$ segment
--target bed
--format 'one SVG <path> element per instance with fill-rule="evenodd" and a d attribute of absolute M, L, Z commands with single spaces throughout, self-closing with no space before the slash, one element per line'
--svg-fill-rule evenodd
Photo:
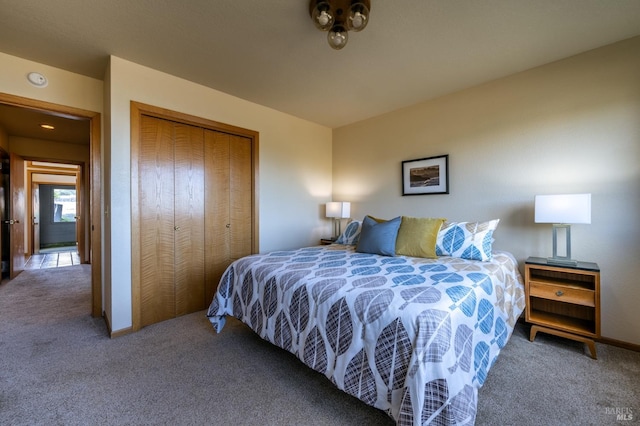
<path fill-rule="evenodd" d="M 249 256 L 236 261 L 225 271 L 207 314 L 215 330 L 221 332 L 228 314 L 244 322 L 262 338 L 294 354 L 309 367 L 323 374 L 340 389 L 387 413 L 400 425 L 437 425 L 474 424 L 478 392 L 501 349 L 505 346 L 524 307 L 524 295 L 522 279 L 513 256 L 506 252 L 492 250 L 487 260 L 472 260 L 446 255 L 429 258 L 398 255 L 393 256 L 359 252 L 353 244 L 332 244 Z"/>

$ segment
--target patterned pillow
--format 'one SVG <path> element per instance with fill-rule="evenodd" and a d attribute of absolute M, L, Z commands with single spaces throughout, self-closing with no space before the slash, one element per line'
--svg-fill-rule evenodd
<path fill-rule="evenodd" d="M 388 256 L 395 256 L 395 249 L 398 232 L 401 222 L 401 217 L 397 217 L 388 221 L 380 223 L 371 217 L 367 216 L 363 219 L 361 234 L 356 248 L 356 252 L 366 253 L 370 253 Z"/>
<path fill-rule="evenodd" d="M 499 219 L 482 222 L 449 222 L 444 224 L 438 234 L 436 245 L 436 254 L 439 256 L 449 256 L 472 260 L 489 261 L 492 257 L 492 253 L 493 233 L 499 224 Z"/>
<path fill-rule="evenodd" d="M 335 243 L 339 244 L 352 245 L 357 245 L 360 234 L 362 225 L 362 221 L 353 220 L 355 221 L 349 222 L 342 234 L 338 238 Z"/>

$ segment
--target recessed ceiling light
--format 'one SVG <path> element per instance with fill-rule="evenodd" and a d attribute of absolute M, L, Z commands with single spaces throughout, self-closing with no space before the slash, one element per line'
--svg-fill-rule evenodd
<path fill-rule="evenodd" d="M 40 124 L 40 127 L 47 130 L 53 130 L 56 128 L 52 125 L 48 124 Z"/>

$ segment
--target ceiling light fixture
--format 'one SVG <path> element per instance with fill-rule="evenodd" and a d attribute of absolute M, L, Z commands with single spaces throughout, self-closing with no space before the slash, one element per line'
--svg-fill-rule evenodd
<path fill-rule="evenodd" d="M 53 125 L 49 124 L 40 124 L 40 127 L 47 130 L 53 130 L 56 128 Z"/>
<path fill-rule="evenodd" d="M 347 44 L 348 38 L 348 31 L 361 31 L 367 26 L 369 19 L 370 7 L 370 0 L 311 0 L 309 4 L 309 12 L 314 23 L 317 28 L 323 31 L 328 31 L 328 42 L 331 47 L 336 50 L 340 50 Z"/>

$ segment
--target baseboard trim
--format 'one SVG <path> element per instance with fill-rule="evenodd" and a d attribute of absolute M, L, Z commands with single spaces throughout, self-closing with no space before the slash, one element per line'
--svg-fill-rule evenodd
<path fill-rule="evenodd" d="M 107 316 L 105 311 L 102 311 L 102 316 L 105 322 L 109 336 L 111 336 L 111 325 L 108 316 Z"/>
<path fill-rule="evenodd" d="M 637 352 L 640 352 L 640 345 L 601 336 L 600 338 L 594 340 L 599 343 L 606 344 L 626 349 Z M 528 326 L 531 326 L 531 324 L 525 321 L 524 314 L 518 318 L 517 322 L 521 323 Z"/>
<path fill-rule="evenodd" d="M 609 338 L 605 337 L 600 337 L 602 338 L 595 340 L 600 343 L 607 344 L 613 346 L 619 347 L 633 351 L 640 352 L 640 345 L 627 342 Z"/>
<path fill-rule="evenodd" d="M 132 327 L 128 327 L 128 328 L 121 329 L 114 332 L 115 331 L 110 331 L 110 336 L 111 338 L 115 338 L 120 337 L 124 335 L 131 334 L 133 331 Z"/>
<path fill-rule="evenodd" d="M 131 327 L 118 330 L 114 332 L 112 330 L 110 322 L 108 316 L 103 313 L 103 317 L 105 321 L 110 338 L 115 338 L 132 333 L 133 332 L 133 328 Z"/>

